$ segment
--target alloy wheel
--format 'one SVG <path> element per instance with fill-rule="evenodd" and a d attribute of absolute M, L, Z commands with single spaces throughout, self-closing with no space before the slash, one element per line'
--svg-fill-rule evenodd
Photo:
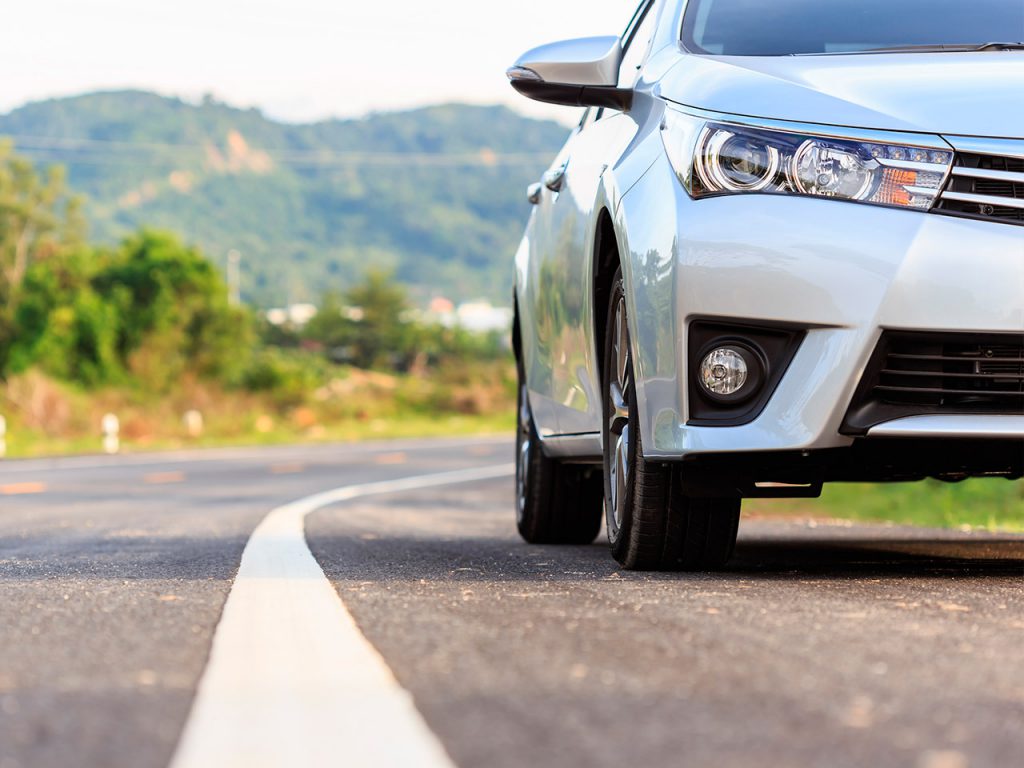
<path fill-rule="evenodd" d="M 531 416 L 529 408 L 528 394 L 525 384 L 520 384 L 519 399 L 517 441 L 516 485 L 517 497 L 517 522 L 522 523 L 524 519 L 526 510 L 529 476 L 530 452 L 532 447 L 531 430 Z"/>
<path fill-rule="evenodd" d="M 624 298 L 620 296 L 614 310 L 610 374 L 608 378 L 608 437 L 612 450 L 608 468 L 610 473 L 609 481 L 610 497 L 607 513 L 610 537 L 616 538 L 624 522 L 631 466 L 630 404 L 631 400 L 632 374 L 629 339 Z"/>

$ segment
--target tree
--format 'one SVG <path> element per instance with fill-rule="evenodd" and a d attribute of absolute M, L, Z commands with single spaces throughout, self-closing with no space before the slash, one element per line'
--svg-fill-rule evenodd
<path fill-rule="evenodd" d="M 18 341 L 16 319 L 26 276 L 34 263 L 61 259 L 81 246 L 84 241 L 85 227 L 79 200 L 67 192 L 62 168 L 52 167 L 40 176 L 29 161 L 14 154 L 10 142 L 0 142 L 0 377 L 6 374 L 13 345 Z"/>
<path fill-rule="evenodd" d="M 364 367 L 399 367 L 409 354 L 413 338 L 410 325 L 406 320 L 409 304 L 405 289 L 394 281 L 393 272 L 370 268 L 362 281 L 345 293 L 346 302 L 358 312 L 354 341 L 355 357 Z"/>
<path fill-rule="evenodd" d="M 108 264 L 91 282 L 95 290 L 116 305 L 119 317 L 118 353 L 125 366 L 148 388 L 166 390 L 186 373 L 229 381 L 236 377 L 249 361 L 253 339 L 251 319 L 247 313 L 229 306 L 226 287 L 220 274 L 198 249 L 184 245 L 173 234 L 144 230 L 125 240 Z"/>
<path fill-rule="evenodd" d="M 13 315 L 15 330 L 9 357 L 9 370 L 16 373 L 34 364 L 56 377 L 89 385 L 112 381 L 121 377 L 123 370 L 117 347 L 121 319 L 114 304 L 93 290 L 92 280 L 106 258 L 104 254 L 82 248 L 62 258 L 40 261 L 29 268 L 19 292 L 20 298 Z"/>
<path fill-rule="evenodd" d="M 304 328 L 302 333 L 304 338 L 323 347 L 328 358 L 335 362 L 351 362 L 353 351 L 350 347 L 354 342 L 356 331 L 356 323 L 345 311 L 345 300 L 342 294 L 336 291 L 329 291 L 323 294 L 317 313 Z"/>
<path fill-rule="evenodd" d="M 337 362 L 348 362 L 359 367 L 396 369 L 405 367 L 413 351 L 416 339 L 416 328 L 407 319 L 409 304 L 405 289 L 395 281 L 393 272 L 377 269 L 371 269 L 365 273 L 363 280 L 344 293 L 330 292 L 324 294 L 318 314 L 307 326 L 303 334 L 306 339 L 324 345 L 329 357 Z"/>
<path fill-rule="evenodd" d="M 246 312 L 228 305 L 226 288 L 218 271 L 199 251 L 164 233 L 142 230 L 114 249 L 81 248 L 58 259 L 39 260 L 29 267 L 18 291 L 20 299 L 10 316 L 13 332 L 9 346 L 8 369 L 16 372 L 34 365 L 59 378 L 89 386 L 133 381 L 154 392 L 168 391 L 186 375 L 234 383 L 249 363 L 253 338 L 251 318 Z"/>

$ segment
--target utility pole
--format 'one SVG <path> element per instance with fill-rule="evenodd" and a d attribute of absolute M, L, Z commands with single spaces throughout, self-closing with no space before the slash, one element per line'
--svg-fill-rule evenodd
<path fill-rule="evenodd" d="M 239 306 L 241 302 L 240 299 L 240 273 L 241 253 L 237 250 L 231 249 L 227 255 L 227 275 L 229 302 L 232 306 Z"/>

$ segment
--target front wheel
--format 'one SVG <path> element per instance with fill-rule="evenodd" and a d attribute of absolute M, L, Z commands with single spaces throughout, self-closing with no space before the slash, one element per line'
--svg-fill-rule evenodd
<path fill-rule="evenodd" d="M 682 464 L 652 462 L 644 458 L 638 415 L 636 392 L 624 289 L 621 270 L 616 274 L 611 292 L 604 346 L 603 382 L 605 398 L 603 432 L 606 522 L 612 554 L 619 563 L 630 570 L 711 570 L 723 566 L 733 554 L 740 515 L 740 500 L 728 498 L 697 498 L 684 495 L 681 479 Z"/>

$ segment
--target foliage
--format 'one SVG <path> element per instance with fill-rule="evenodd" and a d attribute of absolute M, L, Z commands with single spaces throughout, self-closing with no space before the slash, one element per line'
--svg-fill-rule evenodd
<path fill-rule="evenodd" d="M 471 332 L 458 326 L 450 327 L 437 324 L 421 325 L 415 341 L 420 361 L 443 367 L 453 365 L 459 365 L 468 360 L 479 361 L 493 361 L 510 359 L 510 333 L 498 331 L 486 333 Z"/>
<path fill-rule="evenodd" d="M 121 320 L 114 305 L 106 301 L 94 290 L 91 279 L 96 267 L 94 255 L 82 247 L 65 257 L 35 264 L 28 271 L 14 314 L 17 331 L 12 341 L 9 370 L 18 372 L 35 365 L 62 379 L 90 385 L 120 379 L 123 368 L 117 349 Z"/>
<path fill-rule="evenodd" d="M 69 195 L 65 187 L 63 170 L 52 168 L 44 175 L 37 174 L 31 163 L 13 154 L 10 142 L 0 142 L 0 377 L 8 366 L 17 335 L 18 321 L 16 314 L 23 297 L 25 283 L 29 272 L 35 265 L 56 260 L 77 247 L 84 238 L 84 223 L 79 210 L 79 201 Z"/>
<path fill-rule="evenodd" d="M 143 230 L 125 240 L 104 269 L 98 272 L 90 282 L 94 289 L 111 300 L 119 315 L 117 347 L 119 358 L 128 370 L 150 389 L 164 392 L 187 373 L 224 381 L 234 381 L 247 364 L 253 339 L 249 315 L 228 305 L 226 288 L 218 271 L 197 249 L 183 245 L 172 235 Z"/>
<path fill-rule="evenodd" d="M 372 268 L 346 291 L 326 293 L 321 311 L 303 332 L 257 323 L 250 312 L 229 306 L 226 287 L 217 268 L 196 248 L 167 233 L 144 229 L 125 238 L 117 247 L 91 247 L 75 235 L 67 209 L 59 216 L 58 201 L 65 195 L 58 174 L 51 174 L 49 187 L 28 163 L 11 156 L 9 165 L 16 169 L 19 207 L 7 205 L 6 231 L 25 232 L 28 222 L 37 221 L 41 245 L 30 249 L 15 283 L 7 276 L 6 320 L 9 331 L 1 374 L 14 375 L 31 403 L 64 402 L 63 385 L 80 392 L 134 391 L 137 401 L 157 409 L 204 391 L 246 391 L 261 398 L 262 406 L 276 413 L 317 405 L 321 415 L 340 419 L 363 418 L 368 412 L 365 401 L 392 401 L 392 408 L 477 415 L 507 396 L 504 374 L 483 382 L 467 372 L 480 370 L 479 361 L 499 361 L 498 368 L 507 366 L 499 339 L 416 322 L 405 290 L 386 269 Z M 48 431 L 70 429 L 66 414 L 80 408 L 69 406 L 52 409 L 58 418 L 41 418 Z M 414 373 L 400 387 L 388 373 L 356 374 L 350 366 Z M 430 384 L 423 379 L 429 366 L 437 369 Z M 358 392 L 359 398 L 341 397 L 341 392 Z"/>
<path fill-rule="evenodd" d="M 295 406 L 305 401 L 320 384 L 324 377 L 324 367 L 313 364 L 308 355 L 282 349 L 264 348 L 256 354 L 242 376 L 242 385 L 249 391 L 269 394 L 277 406 Z"/>
<path fill-rule="evenodd" d="M 142 92 L 113 92 L 33 103 L 0 118 L 0 134 L 36 137 L 21 150 L 38 159 L 67 165 L 72 186 L 89 197 L 88 212 L 97 236 L 109 245 L 143 225 L 188 233 L 189 239 L 220 259 L 232 247 L 244 253 L 243 286 L 246 299 L 265 306 L 317 299 L 326 285 L 342 288 L 356 284 L 369 263 L 393 271 L 400 282 L 414 287 L 418 302 L 437 292 L 462 300 L 480 296 L 507 302 L 511 259 L 530 209 L 523 194 L 527 184 L 537 179 L 566 137 L 566 129 L 556 123 L 525 118 L 504 107 L 445 106 L 304 125 L 277 124 L 254 110 L 237 110 L 208 99 L 199 106 Z"/>
<path fill-rule="evenodd" d="M 448 362 L 495 360 L 508 356 L 504 333 L 483 334 L 470 332 L 458 327 L 447 327 L 435 322 L 424 322 L 414 319 L 406 291 L 389 273 L 379 269 L 370 269 L 360 281 L 344 292 L 328 291 L 322 298 L 319 312 L 295 339 L 305 341 L 308 347 L 323 350 L 328 360 L 364 368 L 405 371 L 441 366 Z M 279 343 L 289 344 L 277 329 L 268 329 L 266 338 L 276 338 Z"/>
<path fill-rule="evenodd" d="M 352 287 L 346 294 L 346 300 L 359 311 L 352 339 L 352 362 L 361 367 L 399 366 L 401 360 L 409 354 L 412 340 L 410 325 L 404 317 L 410 307 L 404 289 L 392 281 L 390 274 L 378 269 L 371 269 L 362 282 Z"/>
<path fill-rule="evenodd" d="M 6 279 L 5 342 L 0 375 L 36 366 L 55 377 L 89 386 L 132 381 L 152 392 L 166 392 L 187 375 L 230 381 L 237 378 L 246 364 L 253 339 L 248 314 L 228 306 L 225 287 L 217 270 L 196 249 L 185 246 L 169 234 L 143 231 L 128 238 L 116 249 L 92 249 L 69 237 L 50 240 L 42 253 L 29 261 L 16 282 Z M 52 204 L 49 196 L 24 209 L 21 220 L 45 221 Z M 23 169 L 24 184 L 30 188 L 39 183 L 29 167 Z"/>
<path fill-rule="evenodd" d="M 407 367 L 407 363 L 414 350 L 416 330 L 407 317 L 410 308 L 405 289 L 394 281 L 391 274 L 379 269 L 370 269 L 361 281 L 342 294 L 333 291 L 325 294 L 318 313 L 305 329 L 304 337 L 324 348 L 330 360 L 366 368 L 398 369 Z"/>

